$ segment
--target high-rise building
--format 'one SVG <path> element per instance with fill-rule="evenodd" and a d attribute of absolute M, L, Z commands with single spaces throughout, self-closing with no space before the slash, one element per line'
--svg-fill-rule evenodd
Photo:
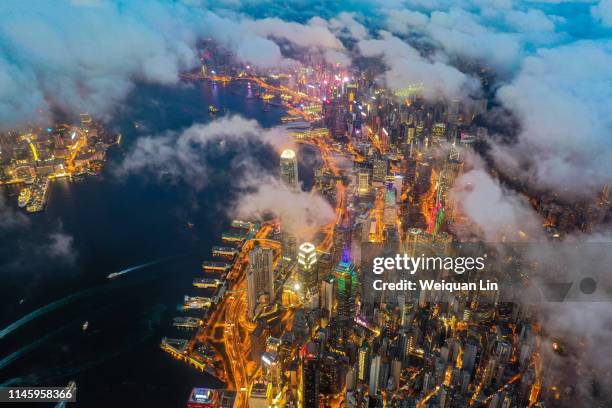
<path fill-rule="evenodd" d="M 435 123 L 432 128 L 431 132 L 432 140 L 432 144 L 437 145 L 439 145 L 444 139 L 445 141 L 446 129 L 446 125 L 443 123 Z"/>
<path fill-rule="evenodd" d="M 280 156 L 280 172 L 281 180 L 290 188 L 294 190 L 298 190 L 298 166 L 296 152 L 290 149 L 285 149 Z"/>
<path fill-rule="evenodd" d="M 272 249 L 255 246 L 249 254 L 249 268 L 247 274 L 247 291 L 248 313 L 249 318 L 253 318 L 257 304 L 263 295 L 267 296 L 268 301 L 272 301 L 274 297 L 274 281 L 273 258 L 273 251 Z"/>
<path fill-rule="evenodd" d="M 352 221 L 349 213 L 345 211 L 340 222 L 335 225 L 332 243 L 331 254 L 332 263 L 335 265 L 341 260 L 345 250 L 350 250 L 352 243 Z"/>
<path fill-rule="evenodd" d="M 364 341 L 358 352 L 357 369 L 357 379 L 362 382 L 366 382 L 369 377 L 370 357 L 370 348 L 367 342 L 368 341 Z"/>
<path fill-rule="evenodd" d="M 340 328 L 342 332 L 342 339 L 348 339 L 353 322 L 355 311 L 355 302 L 358 291 L 358 281 L 356 272 L 353 264 L 346 253 L 338 264 L 335 271 L 337 308 L 337 317 Z"/>
<path fill-rule="evenodd" d="M 319 361 L 316 343 L 311 342 L 304 345 L 301 351 L 302 366 L 301 379 L 301 407 L 318 407 L 319 397 L 320 380 Z"/>
<path fill-rule="evenodd" d="M 328 318 L 332 316 L 334 300 L 334 280 L 333 276 L 328 276 L 322 279 L 321 288 L 321 298 L 319 303 L 322 310 L 326 310 Z"/>
<path fill-rule="evenodd" d="M 383 221 L 385 225 L 397 225 L 397 215 L 396 196 L 396 192 L 392 184 L 391 184 L 386 187 L 385 191 L 384 200 Z"/>
<path fill-rule="evenodd" d="M 318 275 L 316 247 L 312 243 L 306 242 L 301 244 L 298 251 L 298 268 L 300 280 L 304 289 L 304 293 L 308 293 L 310 294 L 318 292 Z"/>
<path fill-rule="evenodd" d="M 297 258 L 297 242 L 296 237 L 289 233 L 284 230 L 281 234 L 281 252 L 283 257 L 290 259 L 294 262 Z"/>
<path fill-rule="evenodd" d="M 357 184 L 358 194 L 361 196 L 366 195 L 370 193 L 370 179 L 369 172 L 367 169 L 363 169 L 358 172 L 357 177 Z"/>
<path fill-rule="evenodd" d="M 383 159 L 377 159 L 373 161 L 373 173 L 372 180 L 378 182 L 384 182 L 387 176 L 388 166 L 387 160 Z"/>
<path fill-rule="evenodd" d="M 381 355 L 377 355 L 372 358 L 372 361 L 370 367 L 369 390 L 370 396 L 375 396 L 379 389 L 379 384 L 381 365 Z"/>

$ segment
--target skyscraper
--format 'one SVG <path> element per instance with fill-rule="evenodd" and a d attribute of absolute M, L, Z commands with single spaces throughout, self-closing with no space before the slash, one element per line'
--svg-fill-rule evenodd
<path fill-rule="evenodd" d="M 358 180 L 358 194 L 361 196 L 369 194 L 370 190 L 370 186 L 369 173 L 367 169 L 363 169 L 359 171 L 357 176 Z"/>
<path fill-rule="evenodd" d="M 362 382 L 366 382 L 369 377 L 369 372 L 371 353 L 370 348 L 367 342 L 368 341 L 364 341 L 358 352 L 357 379 Z"/>
<path fill-rule="evenodd" d="M 273 251 L 272 249 L 255 246 L 249 254 L 249 269 L 247 273 L 247 289 L 248 317 L 253 318 L 256 307 L 259 300 L 262 295 L 266 295 L 270 302 L 274 297 L 274 282 L 273 259 Z"/>
<path fill-rule="evenodd" d="M 290 188 L 294 190 L 298 190 L 298 171 L 297 158 L 296 154 L 293 150 L 289 149 L 285 149 L 280 156 L 280 172 L 281 180 Z"/>
<path fill-rule="evenodd" d="M 339 325 L 342 332 L 342 339 L 348 338 L 354 317 L 355 307 L 355 302 L 358 289 L 358 284 L 357 275 L 353 264 L 346 253 L 337 266 L 335 272 L 335 276 L 337 283 L 337 292 L 336 296 L 337 302 L 337 316 Z"/>
<path fill-rule="evenodd" d="M 302 366 L 301 379 L 301 406 L 305 408 L 308 407 L 318 407 L 319 397 L 320 377 L 318 353 L 316 343 L 311 342 L 304 345 L 301 351 Z"/>
<path fill-rule="evenodd" d="M 372 358 L 370 367 L 369 390 L 370 396 L 375 396 L 379 389 L 379 384 L 381 365 L 381 355 L 377 355 Z"/>
<path fill-rule="evenodd" d="M 384 182 L 386 178 L 388 170 L 388 162 L 384 159 L 375 159 L 373 162 L 373 173 L 372 180 L 378 182 Z"/>
<path fill-rule="evenodd" d="M 298 269 L 301 283 L 304 288 L 304 293 L 318 293 L 318 276 L 316 247 L 312 243 L 306 242 L 301 244 L 298 251 Z"/>

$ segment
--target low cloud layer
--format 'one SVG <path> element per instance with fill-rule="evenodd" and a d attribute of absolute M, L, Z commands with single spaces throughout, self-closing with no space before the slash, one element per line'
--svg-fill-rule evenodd
<path fill-rule="evenodd" d="M 288 231 L 300 240 L 312 240 L 320 228 L 332 221 L 335 215 L 334 209 L 326 199 L 314 192 L 294 191 L 290 189 L 278 179 L 268 176 L 257 175 L 259 176 L 244 179 L 243 184 L 249 188 L 255 188 L 254 192 L 240 195 L 236 205 L 231 211 L 236 216 L 249 219 L 262 219 L 267 216 L 272 215 L 280 219 L 283 229 Z"/>
<path fill-rule="evenodd" d="M 388 68 L 384 75 L 386 85 L 396 92 L 410 85 L 417 85 L 422 86 L 424 96 L 432 100 L 443 98 L 449 99 L 466 98 L 470 94 L 477 91 L 479 87 L 478 83 L 475 79 L 444 63 L 423 57 L 415 48 L 389 33 L 384 31 L 379 33 L 380 39 L 361 40 L 358 44 L 358 48 L 361 54 L 366 57 L 382 57 L 382 61 Z"/>
<path fill-rule="evenodd" d="M 252 149 L 258 145 L 266 145 L 278 153 L 285 148 L 291 147 L 295 149 L 293 141 L 283 128 L 262 129 L 255 120 L 248 120 L 238 116 L 222 117 L 207 124 L 197 124 L 179 133 L 171 132 L 162 135 L 142 137 L 137 140 L 123 161 L 114 169 L 114 173 L 121 177 L 133 174 L 152 176 L 159 179 L 169 178 L 183 182 L 198 190 L 208 184 L 212 169 L 210 162 L 215 156 L 231 152 L 233 157 L 230 162 L 222 165 L 226 172 L 234 174 L 233 185 L 242 191 L 236 199 L 236 204 L 227 210 L 231 217 L 261 218 L 267 215 L 273 215 L 281 219 L 283 227 L 303 239 L 311 239 L 318 229 L 333 219 L 334 211 L 330 204 L 321 196 L 315 193 L 291 191 L 273 175 L 275 168 L 265 167 L 253 157 Z"/>
<path fill-rule="evenodd" d="M 466 238 L 475 237 L 490 243 L 522 241 L 529 237 L 531 241 L 542 237 L 542 222 L 526 199 L 501 186 L 492 176 L 482 169 L 474 169 L 465 173 L 458 178 L 451 192 L 451 198 L 456 204 L 460 214 L 470 219 L 466 226 L 460 222 L 456 233 Z"/>
<path fill-rule="evenodd" d="M 510 83 L 501 87 L 497 93 L 498 100 L 517 116 L 521 124 L 517 143 L 509 145 L 497 144 L 493 153 L 502 170 L 519 176 L 526 181 L 567 195 L 592 193 L 612 181 L 612 112 L 609 107 L 609 102 L 612 98 L 612 41 L 582 41 L 570 45 L 549 49 L 541 49 L 523 61 L 521 69 L 516 78 Z"/>
<path fill-rule="evenodd" d="M 129 150 L 124 160 L 113 169 L 113 173 L 118 176 L 126 176 L 132 174 L 149 175 L 157 178 L 168 177 L 177 180 L 181 180 L 194 187 L 200 189 L 208 183 L 211 156 L 206 155 L 212 152 L 221 154 L 229 150 L 235 152 L 234 165 L 237 167 L 250 162 L 249 142 L 268 144 L 276 148 L 290 146 L 292 142 L 285 131 L 279 128 L 264 129 L 254 120 L 249 120 L 239 116 L 227 116 L 206 124 L 196 124 L 180 132 L 166 132 L 165 134 L 140 137 Z"/>
<path fill-rule="evenodd" d="M 35 13 L 31 4 L 15 0 L 3 2 L 0 17 L 0 129 L 22 125 L 27 122 L 50 123 L 55 111 L 74 115 L 86 111 L 98 118 L 105 118 L 121 103 L 137 81 L 172 85 L 178 81 L 180 72 L 198 67 L 196 44 L 199 39 L 212 38 L 233 52 L 238 60 L 260 67 L 274 68 L 295 62 L 282 55 L 281 47 L 275 41 L 287 42 L 301 48 L 318 51 L 332 60 L 348 63 L 340 42 L 321 19 L 314 19 L 304 24 L 272 18 L 260 20 L 228 11 L 216 13 L 197 4 L 159 0 L 147 2 L 146 7 L 134 2 L 60 1 L 44 0 L 37 2 Z"/>

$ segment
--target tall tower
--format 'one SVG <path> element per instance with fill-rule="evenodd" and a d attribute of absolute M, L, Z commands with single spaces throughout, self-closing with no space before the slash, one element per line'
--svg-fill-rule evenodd
<path fill-rule="evenodd" d="M 371 351 L 367 341 L 364 340 L 359 350 L 358 355 L 358 364 L 357 377 L 360 382 L 367 382 L 369 378 L 369 371 L 371 360 Z"/>
<path fill-rule="evenodd" d="M 304 345 L 300 353 L 302 361 L 301 382 L 301 396 L 300 400 L 302 408 L 318 407 L 319 403 L 320 373 L 319 367 L 320 365 L 316 343 L 311 342 Z"/>
<path fill-rule="evenodd" d="M 316 248 L 312 243 L 306 242 L 301 244 L 298 251 L 298 268 L 300 279 L 304 288 L 304 293 L 318 293 L 318 278 L 317 257 Z"/>
<path fill-rule="evenodd" d="M 252 319 L 258 302 L 262 295 L 267 295 L 269 303 L 273 300 L 275 292 L 274 287 L 273 254 L 273 249 L 256 246 L 249 254 L 249 269 L 247 275 L 247 289 L 248 317 Z"/>
<path fill-rule="evenodd" d="M 370 396 L 374 396 L 379 390 L 379 385 L 381 365 L 381 355 L 377 355 L 372 358 L 370 367 L 369 390 Z"/>
<path fill-rule="evenodd" d="M 348 339 L 352 327 L 355 311 L 355 306 L 356 296 L 358 292 L 358 281 L 356 272 L 353 264 L 350 260 L 348 254 L 347 250 L 338 264 L 335 271 L 336 284 L 337 313 L 337 317 L 340 328 L 342 332 L 342 339 Z"/>
<path fill-rule="evenodd" d="M 280 156 L 280 172 L 281 180 L 290 188 L 294 190 L 298 190 L 298 169 L 297 158 L 296 154 L 293 150 L 289 149 L 285 149 Z"/>

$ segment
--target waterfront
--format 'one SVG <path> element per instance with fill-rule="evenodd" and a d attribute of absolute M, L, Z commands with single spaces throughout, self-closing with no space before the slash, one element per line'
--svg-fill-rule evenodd
<path fill-rule="evenodd" d="M 45 211 L 29 217 L 29 225 L 1 251 L 3 268 L 1 329 L 34 311 L 33 319 L 0 338 L 0 383 L 62 385 L 75 378 L 79 386 L 79 401 L 85 406 L 104 406 L 119 400 L 146 406 L 182 406 L 192 386 L 220 386 L 219 382 L 171 358 L 159 349 L 160 338 L 165 335 L 173 338 L 172 318 L 180 314 L 175 309 L 186 293 L 194 293 L 191 279 L 199 274 L 201 261 L 209 257 L 211 247 L 219 242 L 218 238 L 229 222 L 223 208 L 232 200 L 231 177 L 223 174 L 225 159 L 220 156 L 213 165 L 221 171 L 198 193 L 180 183 L 153 182 L 139 176 L 117 181 L 111 174 L 112 167 L 120 161 L 137 136 L 184 128 L 196 122 L 208 122 L 211 118 L 207 108 L 211 103 L 230 113 L 238 113 L 258 120 L 264 127 L 279 123 L 283 110 L 276 108 L 263 111 L 261 101 L 242 97 L 240 91 L 244 84 L 214 85 L 203 83 L 191 83 L 174 88 L 142 86 L 135 91 L 126 106 L 109 125 L 110 130 L 123 133 L 124 146 L 110 151 L 107 169 L 99 176 L 77 183 L 58 181 L 51 183 L 49 202 Z M 72 261 L 43 259 L 28 249 L 40 238 L 59 231 L 73 238 L 75 256 Z M 111 282 L 106 278 L 107 274 L 156 261 L 161 262 L 136 270 Z M 36 316 L 36 309 L 65 298 L 46 310 L 43 316 Z M 83 321 L 89 321 L 88 330 L 82 331 Z"/>

